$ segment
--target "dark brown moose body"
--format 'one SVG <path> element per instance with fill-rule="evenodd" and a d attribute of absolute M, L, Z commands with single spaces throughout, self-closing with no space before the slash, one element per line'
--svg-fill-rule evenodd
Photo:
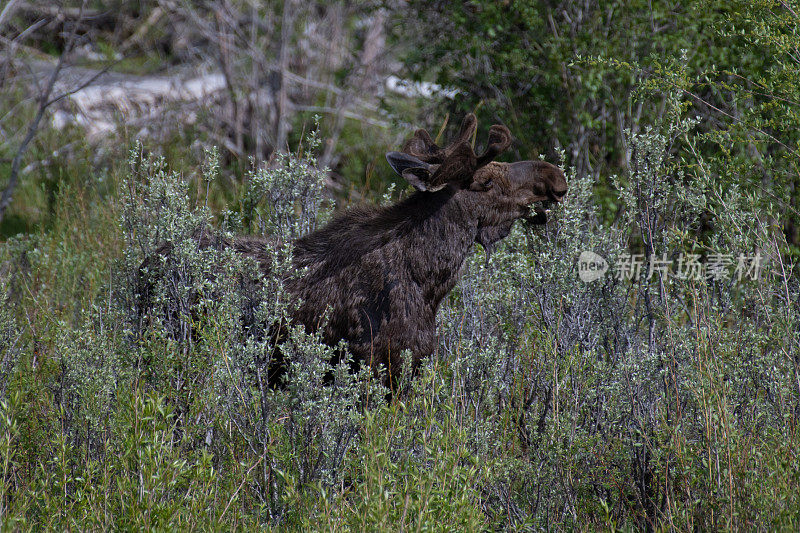
<path fill-rule="evenodd" d="M 503 126 L 491 126 L 487 150 L 477 157 L 469 142 L 477 127 L 474 115 L 467 115 L 457 139 L 444 149 L 435 145 L 425 130 L 418 130 L 401 151 L 387 154 L 389 164 L 418 190 L 408 198 L 390 207 L 362 207 L 351 209 L 333 219 L 327 226 L 295 241 L 293 259 L 298 270 L 305 269 L 304 276 L 287 278 L 286 289 L 301 302 L 291 319 L 316 332 L 322 325 L 324 342 L 334 345 L 344 338 L 355 359 L 377 369 L 382 364 L 393 378 L 401 371 L 403 352 L 410 352 L 414 368 L 435 349 L 437 308 L 456 282 L 464 262 L 474 243 L 480 243 L 489 255 L 498 241 L 507 236 L 516 220 L 523 218 L 534 224 L 546 223 L 546 205 L 560 201 L 568 188 L 562 172 L 555 166 L 539 160 L 500 164 L 491 160 L 512 144 L 509 131 Z M 267 241 L 242 237 L 226 244 L 267 266 Z M 532 208 L 535 202 L 543 202 L 543 207 Z"/>

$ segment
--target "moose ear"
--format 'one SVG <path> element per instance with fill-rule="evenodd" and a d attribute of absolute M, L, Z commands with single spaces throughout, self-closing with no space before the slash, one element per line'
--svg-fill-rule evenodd
<path fill-rule="evenodd" d="M 431 177 L 438 166 L 426 163 L 415 157 L 401 152 L 387 152 L 386 158 L 393 170 L 407 180 L 413 186 L 418 190 L 423 191 L 431 190 L 429 183 Z"/>

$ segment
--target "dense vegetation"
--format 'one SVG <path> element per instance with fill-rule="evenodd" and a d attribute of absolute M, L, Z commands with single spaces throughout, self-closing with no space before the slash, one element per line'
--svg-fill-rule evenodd
<path fill-rule="evenodd" d="M 0 228 L 0 518 L 7 529 L 220 529 L 270 527 L 283 529 L 454 530 L 512 529 L 797 530 L 800 525 L 800 292 L 797 269 L 800 150 L 800 5 L 797 1 L 653 2 L 412 2 L 402 3 L 141 2 L 69 4 L 53 11 L 32 1 L 0 13 L 3 53 L 0 69 L 0 188 L 18 164 L 18 182 Z M 288 239 L 308 232 L 361 196 L 385 203 L 400 197 L 381 158 L 417 125 L 443 132 L 469 110 L 512 129 L 517 157 L 545 157 L 565 169 L 571 191 L 545 228 L 518 226 L 489 260 L 479 246 L 439 316 L 439 347 L 417 376 L 404 375 L 405 392 L 390 396 L 366 372 L 352 373 L 346 359 L 331 370 L 332 349 L 298 327 L 282 343 L 290 363 L 284 388 L 270 388 L 261 371 L 274 341 L 241 328 L 241 304 L 257 293 L 262 321 L 280 320 L 290 304 L 279 281 L 268 276 L 255 288 L 238 281 L 258 274 L 243 257 L 195 247 L 191 235 L 199 228 Z M 111 68 L 128 76 L 166 75 L 176 69 L 225 73 L 225 88 L 208 99 L 130 118 L 118 107 L 113 134 L 92 135 L 78 119 L 57 131 L 56 112 L 73 113 L 60 85 L 44 100 L 39 91 L 60 57 L 63 70 Z M 164 241 L 177 243 L 171 261 L 154 270 L 156 303 L 142 314 L 139 265 Z M 380 78 L 392 73 L 458 90 L 411 96 L 384 90 Z M 588 284 L 579 277 L 578 258 L 590 250 L 611 265 L 605 276 Z M 275 269 L 285 268 L 286 254 L 276 249 Z"/>

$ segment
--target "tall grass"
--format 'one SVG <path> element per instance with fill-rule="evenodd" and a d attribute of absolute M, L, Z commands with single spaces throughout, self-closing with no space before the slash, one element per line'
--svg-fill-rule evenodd
<path fill-rule="evenodd" d="M 695 124 L 681 116 L 679 101 L 671 99 L 661 122 L 643 133 L 627 135 L 632 171 L 616 180 L 621 215 L 613 225 L 601 225 L 590 180 L 568 169 L 569 198 L 545 230 L 519 226 L 487 263 L 480 249 L 468 262 L 463 277 L 439 314 L 439 347 L 416 376 L 406 376 L 407 391 L 386 404 L 383 390 L 364 373 L 351 373 L 345 348 L 328 347 L 299 327 L 280 340 L 267 334 L 269 324 L 285 319 L 291 304 L 279 281 L 234 253 L 197 246 L 197 231 L 264 234 L 276 242 L 272 269 L 286 269 L 290 239 L 314 229 L 328 211 L 312 146 L 253 171 L 226 210 L 214 210 L 218 161 L 210 153 L 200 175 L 183 176 L 137 146 L 126 164 L 107 177 L 104 192 L 77 184 L 59 190 L 53 224 L 39 232 L 7 240 L 1 247 L 0 370 L 0 511 L 5 528 L 160 529 L 281 527 L 289 529 L 452 530 L 511 529 L 797 529 L 800 514 L 798 286 L 783 258 L 781 237 L 763 206 L 695 157 Z M 614 275 L 630 253 L 677 261 L 681 254 L 760 254 L 768 263 L 759 279 L 674 276 L 645 269 L 630 279 Z M 586 284 L 577 276 L 577 256 L 587 249 L 604 257 L 613 267 L 602 279 Z M 278 343 L 289 364 L 284 388 L 270 387 L 268 369 Z M 143 306 L 141 261 L 160 256 L 146 271 L 152 299 Z M 173 245 L 169 255 L 155 253 L 165 241 Z"/>

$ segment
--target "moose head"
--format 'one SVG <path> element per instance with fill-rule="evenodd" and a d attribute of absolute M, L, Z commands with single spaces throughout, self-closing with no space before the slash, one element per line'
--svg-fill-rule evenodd
<path fill-rule="evenodd" d="M 471 211 L 477 216 L 478 226 L 476 241 L 490 254 L 497 242 L 507 236 L 516 220 L 523 219 L 532 224 L 545 225 L 550 205 L 561 201 L 568 188 L 563 174 L 558 167 L 543 161 L 524 161 L 513 163 L 500 163 L 492 160 L 511 146 L 511 132 L 503 125 L 494 125 L 490 128 L 487 146 L 483 154 L 477 157 L 470 143 L 477 127 L 477 120 L 474 114 L 467 114 L 457 138 L 445 148 L 438 147 L 426 130 L 420 129 L 405 144 L 401 152 L 389 152 L 386 158 L 394 170 L 420 191 L 437 191 L 451 184 L 463 190 L 464 202 L 471 205 Z M 541 202 L 542 206 L 532 207 L 536 202 Z"/>

